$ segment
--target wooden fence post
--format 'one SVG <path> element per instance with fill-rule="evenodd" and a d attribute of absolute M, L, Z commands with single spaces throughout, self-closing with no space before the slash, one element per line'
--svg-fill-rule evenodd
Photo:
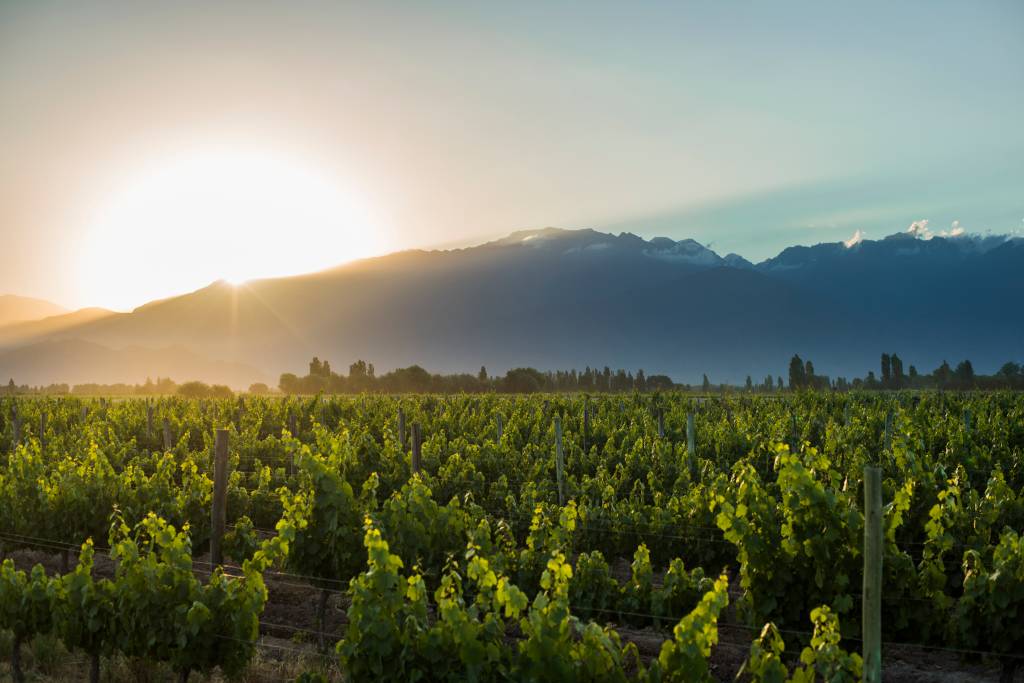
<path fill-rule="evenodd" d="M 696 479 L 699 472 L 696 454 L 695 441 L 695 416 L 693 412 L 688 412 L 686 426 L 687 450 L 687 461 L 686 466 L 690 473 L 692 479 Z"/>
<path fill-rule="evenodd" d="M 892 434 L 894 414 L 892 408 L 886 412 L 884 431 L 884 439 L 883 450 L 887 453 L 891 453 L 892 441 Z"/>
<path fill-rule="evenodd" d="M 165 417 L 162 422 L 163 434 L 163 439 L 164 451 L 168 451 L 171 450 L 171 432 L 170 423 L 169 419 Z"/>
<path fill-rule="evenodd" d="M 16 403 L 12 408 L 13 418 L 13 437 L 12 450 L 16 450 L 21 440 L 21 422 L 20 417 Z"/>
<path fill-rule="evenodd" d="M 405 453 L 405 414 L 403 409 L 399 407 L 397 412 L 398 428 L 398 439 L 401 452 Z"/>
<path fill-rule="evenodd" d="M 412 425 L 412 442 L 411 465 L 412 474 L 419 474 L 421 470 L 421 451 L 422 443 L 421 424 L 415 421 Z"/>
<path fill-rule="evenodd" d="M 212 566 L 223 565 L 222 543 L 226 522 L 226 497 L 228 457 L 228 429 L 217 429 L 215 443 L 214 474 L 214 484 L 212 508 L 210 549 Z"/>
<path fill-rule="evenodd" d="M 868 683 L 876 683 L 881 681 L 881 605 L 883 546 L 882 515 L 882 481 L 880 468 L 868 465 L 864 468 L 865 500 L 864 564 L 862 599 L 863 625 L 863 680 Z"/>
<path fill-rule="evenodd" d="M 689 412 L 687 415 L 686 429 L 687 449 L 688 458 L 692 460 L 695 456 L 695 417 L 693 412 Z"/>
<path fill-rule="evenodd" d="M 562 441 L 562 429 L 560 416 L 556 415 L 554 421 L 556 448 L 556 469 L 559 499 L 560 506 L 565 506 L 564 474 L 564 455 Z"/>
<path fill-rule="evenodd" d="M 47 415 L 46 411 L 42 411 L 40 414 L 40 420 L 39 433 L 40 447 L 41 451 L 45 451 L 46 445 L 46 437 Z"/>
<path fill-rule="evenodd" d="M 589 405 L 585 403 L 584 407 L 583 420 L 582 449 L 584 453 L 588 452 L 589 443 L 590 421 L 590 416 Z"/>
<path fill-rule="evenodd" d="M 296 435 L 297 428 L 296 423 L 296 415 L 288 408 L 288 421 L 287 430 L 292 438 L 297 438 Z M 294 447 L 289 448 L 289 475 L 293 475 L 295 471 L 295 461 L 296 453 Z"/>
<path fill-rule="evenodd" d="M 146 408 L 147 412 L 147 439 L 152 438 L 153 426 L 153 407 L 149 399 L 147 399 L 147 404 Z"/>

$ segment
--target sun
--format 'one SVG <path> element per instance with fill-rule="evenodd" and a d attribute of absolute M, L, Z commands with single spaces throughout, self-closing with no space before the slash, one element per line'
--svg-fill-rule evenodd
<path fill-rule="evenodd" d="M 221 279 L 237 285 L 253 279 L 306 273 L 381 252 L 385 242 L 380 219 L 352 183 L 300 159 L 257 151 L 209 149 L 159 159 L 142 169 L 100 202 L 85 231 L 78 254 L 80 287 L 83 298 L 95 304 L 124 310 L 154 299 L 191 291 Z"/>

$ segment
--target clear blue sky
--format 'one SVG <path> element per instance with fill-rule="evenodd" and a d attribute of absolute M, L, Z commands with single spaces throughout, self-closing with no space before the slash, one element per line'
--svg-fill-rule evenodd
<path fill-rule="evenodd" d="M 876 238 L 926 218 L 939 230 L 957 221 L 970 231 L 1016 232 L 1024 228 L 1024 2 L 725 3 L 479 2 L 453 3 L 176 2 L 166 3 L 6 0 L 0 8 L 0 291 L 48 297 L 70 305 L 106 302 L 85 300 L 92 264 L 78 264 L 93 210 L 139 169 L 173 150 L 224 142 L 304 159 L 357 188 L 378 216 L 379 249 L 475 243 L 517 229 L 546 226 L 606 228 L 700 240 L 758 261 L 790 244 L 843 240 L 859 229 Z M 148 241 L 124 258 L 143 257 L 159 245 Z"/>

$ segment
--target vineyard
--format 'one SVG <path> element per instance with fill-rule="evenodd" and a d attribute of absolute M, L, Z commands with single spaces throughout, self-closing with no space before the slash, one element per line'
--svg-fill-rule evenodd
<path fill-rule="evenodd" d="M 345 397 L 117 400 L 18 398 L 0 399 L 0 643 L 0 679 L 27 680 L 302 680 L 535 681 L 876 680 L 867 624 L 881 622 L 880 664 L 884 680 L 1014 680 L 1024 647 L 1024 395 L 1013 393 L 812 393 L 694 398 L 690 394 Z M 878 553 L 864 545 L 873 530 L 865 472 L 880 471 Z M 871 587 L 880 582 L 880 616 L 865 611 Z"/>

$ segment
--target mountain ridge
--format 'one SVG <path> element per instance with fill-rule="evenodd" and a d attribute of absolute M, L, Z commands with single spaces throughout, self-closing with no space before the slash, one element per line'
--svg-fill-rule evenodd
<path fill-rule="evenodd" d="M 42 319 L 48 317 L 68 313 L 66 309 L 52 302 L 37 298 L 21 296 L 12 294 L 0 294 L 0 327 L 12 324 Z"/>
<path fill-rule="evenodd" d="M 925 371 L 947 359 L 971 358 L 979 368 L 1012 359 L 1024 345 L 1024 323 L 1006 308 L 1006 302 L 1024 295 L 1024 285 L 1014 272 L 1024 272 L 1024 240 L 1013 237 L 928 234 L 914 228 L 885 238 L 790 247 L 756 265 L 733 253 L 723 257 L 695 240 L 547 228 L 519 231 L 477 246 L 448 250 L 405 250 L 303 275 L 255 280 L 236 287 L 220 280 L 196 291 L 21 339 L 22 345 L 72 339 L 112 349 L 181 347 L 211 362 L 232 363 L 270 377 L 304 367 L 312 356 L 328 357 L 339 366 L 363 357 L 383 370 L 416 363 L 440 372 L 472 371 L 484 364 L 493 372 L 526 364 L 547 369 L 595 365 L 639 368 L 694 382 L 705 372 L 721 381 L 742 381 L 746 375 L 782 374 L 793 352 L 812 358 L 819 373 L 850 376 L 874 367 L 881 351 L 898 351 Z M 0 375 L 18 373 L 8 354 L 0 356 Z M 0 333 L 0 352 L 11 349 Z"/>

